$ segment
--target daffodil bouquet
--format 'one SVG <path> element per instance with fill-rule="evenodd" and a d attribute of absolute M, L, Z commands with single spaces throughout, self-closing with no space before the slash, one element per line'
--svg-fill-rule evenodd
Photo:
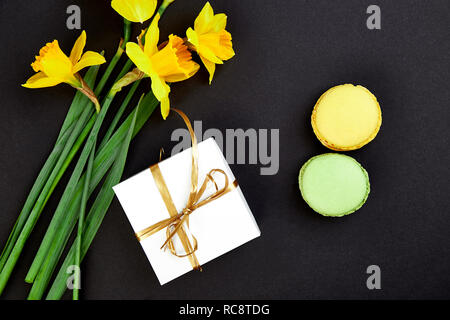
<path fill-rule="evenodd" d="M 97 77 L 101 64 L 107 62 L 103 54 L 84 50 L 87 38 L 84 30 L 75 43 L 68 57 L 62 50 L 57 40 L 47 43 L 39 52 L 31 66 L 36 73 L 22 85 L 27 88 L 38 88 L 55 86 L 62 83 L 68 84 L 77 90 L 53 149 L 41 170 L 33 186 L 5 245 L 0 258 L 0 295 L 3 291 L 31 232 L 51 195 L 73 160 L 78 158 L 49 226 L 27 275 L 25 281 L 32 284 L 28 299 L 42 299 L 47 292 L 46 299 L 59 299 L 66 290 L 71 266 L 74 270 L 73 287 L 73 298 L 78 300 L 80 279 L 79 266 L 97 232 L 113 198 L 113 186 L 120 182 L 131 141 L 139 132 L 159 104 L 162 116 L 165 120 L 170 112 L 169 83 L 184 81 L 196 74 L 201 66 L 191 58 L 194 51 L 209 73 L 210 85 L 217 65 L 233 57 L 232 39 L 230 33 L 226 30 L 227 18 L 226 14 L 215 14 L 208 1 L 196 19 L 193 28 L 189 27 L 184 38 L 171 34 L 165 42 L 159 40 L 159 21 L 166 9 L 174 0 L 164 0 L 157 9 L 157 0 L 111 0 L 111 7 L 124 17 L 124 33 L 117 50 L 98 82 Z M 114 104 L 115 97 L 121 91 L 126 92 L 124 99 L 115 111 L 114 118 L 102 138 L 99 134 L 106 115 Z M 141 86 L 144 93 L 135 107 L 124 117 L 126 111 L 141 83 L 147 79 L 150 84 Z M 50 281 L 75 229 L 76 236 L 49 290 Z M 129 57 L 118 73 L 113 85 L 106 91 L 105 86 L 119 64 L 124 52 Z M 134 22 L 142 29 L 135 42 L 130 42 Z M 79 72 L 88 67 L 87 71 L 83 77 Z M 150 19 L 150 24 L 146 29 L 143 24 Z M 87 203 L 92 197 L 92 205 L 88 208 Z"/>

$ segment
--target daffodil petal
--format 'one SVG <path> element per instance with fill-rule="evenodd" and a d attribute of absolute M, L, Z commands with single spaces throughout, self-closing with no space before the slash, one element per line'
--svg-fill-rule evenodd
<path fill-rule="evenodd" d="M 232 41 L 232 37 L 230 33 L 225 30 L 218 32 L 212 32 L 207 34 L 201 35 L 200 40 L 200 45 L 199 52 L 205 56 L 211 61 L 218 63 L 220 63 L 212 58 L 216 57 L 222 61 L 227 60 L 231 58 L 235 55 L 233 48 Z"/>
<path fill-rule="evenodd" d="M 148 75 L 152 72 L 151 63 L 149 58 L 144 52 L 137 44 L 132 42 L 128 42 L 126 46 L 126 52 L 128 56 L 138 68 L 140 70 Z"/>
<path fill-rule="evenodd" d="M 74 66 L 80 59 L 82 55 L 84 48 L 86 44 L 86 32 L 83 30 L 81 34 L 76 41 L 73 47 L 71 53 L 69 58 Z"/>
<path fill-rule="evenodd" d="M 199 70 L 200 66 L 196 63 L 194 63 L 194 68 L 188 73 L 183 73 L 175 74 L 164 77 L 164 79 L 165 81 L 170 83 L 183 81 L 188 79 L 194 75 Z"/>
<path fill-rule="evenodd" d="M 235 52 L 233 48 L 232 42 L 232 38 L 231 34 L 227 31 L 223 30 L 219 32 L 220 36 L 220 49 L 218 54 L 217 55 L 220 59 L 225 61 L 230 59 L 235 56 Z"/>
<path fill-rule="evenodd" d="M 89 66 L 98 65 L 105 63 L 106 61 L 104 57 L 98 53 L 92 51 L 88 51 L 83 54 L 83 55 L 79 61 L 73 68 L 73 73 L 76 73 L 82 69 Z"/>
<path fill-rule="evenodd" d="M 61 52 L 54 54 L 48 54 L 41 60 L 42 70 L 48 77 L 62 79 L 69 78 L 73 76 L 73 66 L 70 59 Z"/>
<path fill-rule="evenodd" d="M 200 57 L 203 63 L 208 71 L 209 75 L 209 84 L 213 83 L 212 82 L 213 77 L 215 72 L 216 66 L 216 64 L 208 60 L 201 56 Z"/>
<path fill-rule="evenodd" d="M 198 51 L 200 55 L 208 60 L 217 64 L 223 64 L 223 61 L 216 56 L 213 51 L 206 46 L 200 46 L 199 50 Z"/>
<path fill-rule="evenodd" d="M 151 75 L 150 73 L 152 91 L 155 96 L 160 102 L 164 100 L 168 95 L 170 92 L 170 87 L 166 84 L 164 80 L 159 77 L 156 73 L 152 73 Z"/>
<path fill-rule="evenodd" d="M 22 84 L 23 87 L 30 88 L 40 88 L 56 86 L 64 81 L 54 78 L 50 78 L 46 76 L 43 72 L 39 72 L 29 78 L 25 84 Z"/>
<path fill-rule="evenodd" d="M 209 2 L 207 2 L 196 19 L 195 20 L 194 24 L 194 28 L 197 32 L 201 34 L 210 31 L 210 25 L 213 20 L 214 16 L 214 12 L 212 7 Z"/>
<path fill-rule="evenodd" d="M 191 76 L 181 73 L 179 74 L 175 74 L 168 76 L 164 77 L 164 81 L 171 83 L 178 82 L 186 80 L 191 77 Z"/>
<path fill-rule="evenodd" d="M 225 14 L 221 13 L 222 14 L 216 14 L 213 18 L 212 27 L 213 25 L 213 30 L 214 32 L 218 32 L 225 29 L 226 27 L 227 21 L 227 17 Z"/>
<path fill-rule="evenodd" d="M 161 113 L 164 120 L 166 120 L 166 119 L 170 112 L 170 101 L 168 96 L 161 101 Z"/>
<path fill-rule="evenodd" d="M 157 46 L 159 41 L 159 29 L 158 24 L 160 17 L 161 16 L 157 13 L 154 18 L 146 33 L 145 38 L 144 51 L 147 56 L 150 56 L 157 52 L 158 50 Z"/>
<path fill-rule="evenodd" d="M 112 0 L 111 4 L 112 8 L 129 21 L 142 23 L 147 20 L 150 19 L 154 12 L 157 4 L 157 0 Z"/>
<path fill-rule="evenodd" d="M 197 47 L 199 46 L 199 42 L 197 33 L 191 28 L 188 28 L 187 32 L 186 30 L 186 35 L 189 42 L 196 47 Z"/>

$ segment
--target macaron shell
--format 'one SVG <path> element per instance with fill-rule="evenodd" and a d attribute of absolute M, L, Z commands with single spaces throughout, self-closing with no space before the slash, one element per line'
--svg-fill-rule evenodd
<path fill-rule="evenodd" d="M 323 216 L 334 217 L 341 217 L 352 213 L 361 208 L 366 201 L 370 192 L 370 184 L 367 172 L 356 160 L 351 157 L 345 155 L 333 153 L 327 153 L 309 159 L 302 167 L 299 174 L 299 186 L 303 198 L 312 209 Z"/>
<path fill-rule="evenodd" d="M 379 131 L 382 121 L 381 109 L 375 96 L 363 86 L 355 86 L 351 84 L 344 84 L 332 88 L 326 91 L 318 100 L 314 108 L 311 119 L 311 123 L 315 134 L 321 143 L 329 149 L 337 151 L 347 151 L 359 149 L 374 139 Z M 318 117 L 322 120 L 322 123 L 318 123 Z"/>

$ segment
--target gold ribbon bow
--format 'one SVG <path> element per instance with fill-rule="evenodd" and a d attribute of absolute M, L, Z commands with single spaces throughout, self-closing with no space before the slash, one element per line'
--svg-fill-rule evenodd
<path fill-rule="evenodd" d="M 198 188 L 198 149 L 197 140 L 194 131 L 188 118 L 182 111 L 172 108 L 172 110 L 182 117 L 189 131 L 192 143 L 192 149 L 191 189 L 187 204 L 182 211 L 178 213 L 164 180 L 158 164 L 156 164 L 150 167 L 154 180 L 167 209 L 170 217 L 159 222 L 135 234 L 137 239 L 141 241 L 161 230 L 166 229 L 166 240 L 160 249 L 167 247 L 173 255 L 181 258 L 188 257 L 193 268 L 201 271 L 201 267 L 195 255 L 198 246 L 197 239 L 192 235 L 193 244 L 186 232 L 189 228 L 189 216 L 197 209 L 221 197 L 227 193 L 235 189 L 238 185 L 236 180 L 230 184 L 228 177 L 224 171 L 220 169 L 212 169 L 206 176 L 200 188 Z M 177 253 L 173 241 L 174 234 L 177 234 L 183 246 L 184 254 Z M 224 187 L 220 190 L 213 176 L 216 172 L 223 175 L 225 179 Z M 213 183 L 216 190 L 215 193 L 200 201 L 209 183 Z"/>

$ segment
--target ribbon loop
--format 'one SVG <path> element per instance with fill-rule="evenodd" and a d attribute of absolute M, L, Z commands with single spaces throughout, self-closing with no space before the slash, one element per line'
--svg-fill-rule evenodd
<path fill-rule="evenodd" d="M 181 258 L 188 257 L 194 269 L 202 270 L 195 255 L 198 248 L 198 242 L 194 235 L 190 233 L 189 228 L 189 217 L 195 210 L 213 201 L 218 199 L 238 186 L 237 181 L 230 184 L 227 174 L 222 169 L 213 169 L 208 173 L 199 189 L 198 188 L 198 149 L 197 140 L 189 119 L 182 111 L 172 108 L 172 110 L 182 117 L 189 131 L 192 144 L 192 149 L 191 188 L 189 197 L 186 207 L 178 214 L 160 170 L 158 164 L 151 167 L 150 168 L 157 187 L 171 217 L 163 220 L 135 234 L 137 238 L 140 241 L 166 228 L 166 239 L 161 249 L 168 248 L 173 255 Z M 173 239 L 175 235 L 178 235 L 184 250 L 183 254 L 177 253 Z M 213 175 L 218 173 L 224 176 L 224 187 L 220 189 Z M 214 184 L 215 192 L 201 200 L 210 183 Z M 186 233 L 186 229 L 190 234 L 190 238 Z"/>

